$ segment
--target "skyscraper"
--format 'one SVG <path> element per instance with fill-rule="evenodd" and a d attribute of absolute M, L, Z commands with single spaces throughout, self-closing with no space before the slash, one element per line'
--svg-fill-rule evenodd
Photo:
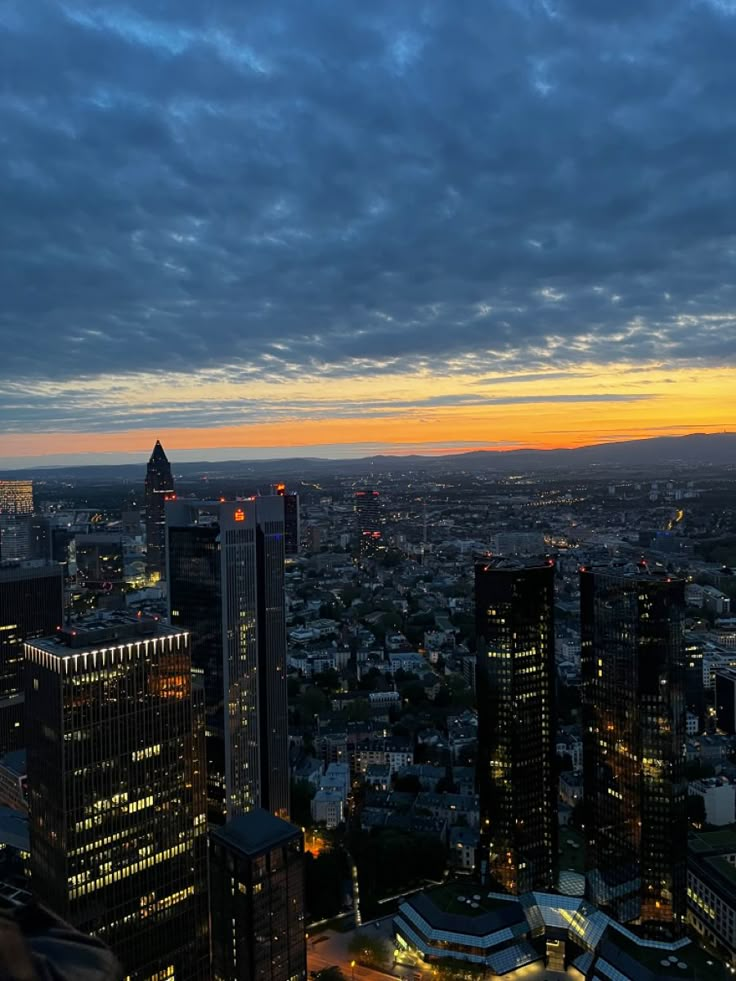
<path fill-rule="evenodd" d="M 92 533 L 75 535 L 77 574 L 78 584 L 93 592 L 102 593 L 122 593 L 125 581 L 123 540 L 119 533 Z"/>
<path fill-rule="evenodd" d="M 215 824 L 259 806 L 282 817 L 289 811 L 288 722 L 286 675 L 286 636 L 284 594 L 284 498 L 272 496 L 233 502 L 202 502 L 178 501 L 167 504 L 168 591 L 171 623 L 189 628 L 193 636 L 193 669 L 204 681 L 207 717 L 208 817 Z"/>
<path fill-rule="evenodd" d="M 549 889 L 557 887 L 557 792 L 555 773 L 554 563 L 546 560 L 506 559 L 492 556 L 475 562 L 476 633 L 477 637 L 476 686 L 478 710 L 478 777 L 481 817 L 480 842 L 480 871 L 483 882 L 494 881 L 511 893 L 519 894 L 534 889 Z"/>
<path fill-rule="evenodd" d="M 214 981 L 304 981 L 306 974 L 303 839 L 301 830 L 261 809 L 257 809 L 228 822 L 224 827 L 213 830 L 210 837 L 210 894 L 212 929 L 212 974 Z"/>
<path fill-rule="evenodd" d="M 26 644 L 27 766 L 31 824 L 32 889 L 45 905 L 83 931 L 96 935 L 111 947 L 131 978 L 205 979 L 207 975 L 206 829 L 204 783 L 202 776 L 203 735 L 193 696 L 189 635 L 155 622 L 106 616 Z"/>
<path fill-rule="evenodd" d="M 285 483 L 279 483 L 273 486 L 277 496 L 281 496 L 284 500 L 285 540 L 285 556 L 291 556 L 298 555 L 300 548 L 300 510 L 298 493 L 287 492 Z"/>
<path fill-rule="evenodd" d="M 166 559 L 165 552 L 166 540 L 165 501 L 175 497 L 173 479 L 170 465 L 160 441 L 157 440 L 148 463 L 144 487 L 146 516 L 146 571 L 150 578 L 166 578 Z"/>
<path fill-rule="evenodd" d="M 38 562 L 0 564 L 0 755 L 24 747 L 24 684 L 23 641 L 50 634 L 63 622 L 63 570 L 59 564 Z"/>
<path fill-rule="evenodd" d="M 32 520 L 34 507 L 32 480 L 0 480 L 0 561 L 32 559 Z"/>
<path fill-rule="evenodd" d="M 372 489 L 363 489 L 355 492 L 354 499 L 354 508 L 359 552 L 361 556 L 369 556 L 377 550 L 382 543 L 382 536 L 380 491 Z"/>
<path fill-rule="evenodd" d="M 683 933 L 686 910 L 686 842 L 687 836 L 685 760 L 686 722 L 685 697 L 685 657 L 681 622 L 685 605 L 683 582 L 653 573 L 642 565 L 581 570 L 581 635 L 587 889 L 590 898 L 622 923 L 638 925 L 650 937 L 675 938 Z"/>

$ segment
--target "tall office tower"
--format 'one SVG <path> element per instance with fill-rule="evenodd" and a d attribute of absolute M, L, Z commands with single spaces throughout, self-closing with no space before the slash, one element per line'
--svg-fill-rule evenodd
<path fill-rule="evenodd" d="M 381 507 L 380 494 L 377 490 L 367 489 L 356 491 L 354 497 L 354 508 L 360 555 L 368 556 L 377 550 L 382 543 Z"/>
<path fill-rule="evenodd" d="M 145 503 L 146 549 L 146 570 L 148 575 L 154 579 L 161 579 L 166 577 L 166 536 L 165 501 L 175 498 L 174 483 L 170 465 L 160 441 L 157 440 L 148 463 L 144 487 Z"/>
<path fill-rule="evenodd" d="M 27 560 L 32 558 L 32 533 L 31 529 L 34 506 L 32 480 L 0 480 L 0 560 Z"/>
<path fill-rule="evenodd" d="M 291 556 L 298 555 L 300 548 L 300 517 L 299 496 L 295 493 L 287 493 L 285 483 L 279 483 L 273 486 L 277 496 L 281 496 L 284 500 L 285 544 L 285 556 Z"/>
<path fill-rule="evenodd" d="M 261 809 L 256 809 L 211 832 L 209 851 L 213 981 L 304 981 L 306 974 L 303 838 L 301 830 Z"/>
<path fill-rule="evenodd" d="M 729 667 L 724 667 L 717 670 L 715 676 L 715 707 L 718 727 L 720 731 L 731 735 L 736 734 L 736 669 Z"/>
<path fill-rule="evenodd" d="M 39 900 L 79 929 L 95 935 L 111 947 L 132 979 L 205 979 L 208 975 L 205 787 L 203 777 L 203 734 L 193 694 L 189 635 L 148 620 L 109 616 L 62 629 L 53 636 L 26 644 L 27 769 L 30 810 L 32 887 Z"/>
<path fill-rule="evenodd" d="M 78 584 L 93 592 L 104 593 L 122 593 L 125 584 L 123 540 L 119 534 L 105 533 L 92 533 L 75 535 L 77 575 Z"/>
<path fill-rule="evenodd" d="M 24 718 L 24 674 L 23 641 L 52 633 L 63 621 L 64 588 L 62 567 L 53 563 L 0 563 L 0 755 L 25 747 Z"/>
<path fill-rule="evenodd" d="M 481 812 L 480 871 L 483 882 L 494 881 L 510 893 L 519 894 L 535 889 L 557 888 L 558 850 L 555 763 L 554 565 L 552 561 L 497 558 L 480 559 L 475 566 L 476 641 L 476 687 L 478 710 L 478 780 Z"/>
<path fill-rule="evenodd" d="M 175 501 L 166 505 L 170 621 L 193 630 L 192 668 L 203 680 L 207 715 L 208 819 L 215 824 L 259 806 L 282 817 L 289 812 L 289 787 L 284 579 L 284 509 L 282 497 L 270 496 L 235 502 Z"/>
<path fill-rule="evenodd" d="M 683 934 L 686 914 L 686 847 L 687 833 L 685 760 L 686 724 L 685 695 L 685 659 L 682 628 L 685 583 L 649 572 L 645 562 L 640 565 L 581 570 L 581 640 L 587 888 L 589 897 L 620 922 L 637 925 L 647 937 L 675 938 Z"/>
<path fill-rule="evenodd" d="M 704 653 L 703 648 L 700 644 L 689 641 L 685 642 L 685 691 L 687 711 L 698 718 L 699 732 L 703 731 L 705 727 L 706 708 L 705 689 L 703 673 L 703 667 Z"/>

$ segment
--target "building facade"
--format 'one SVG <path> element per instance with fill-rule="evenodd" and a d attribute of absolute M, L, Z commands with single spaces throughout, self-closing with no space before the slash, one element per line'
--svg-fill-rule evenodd
<path fill-rule="evenodd" d="M 306 960 L 303 835 L 300 829 L 259 808 L 234 819 L 211 833 L 209 854 L 212 937 L 212 981 L 303 981 L 306 977 Z"/>
<path fill-rule="evenodd" d="M 63 604 L 64 600 L 62 567 L 54 563 L 32 562 L 0 564 L 0 755 L 20 749 L 25 745 L 24 702 L 23 642 L 29 639 L 50 634 L 63 623 Z"/>
<path fill-rule="evenodd" d="M 620 922 L 636 924 L 644 935 L 672 939 L 683 934 L 686 910 L 687 789 L 684 748 L 686 737 L 685 664 L 682 621 L 685 606 L 683 582 L 650 572 L 644 565 L 581 570 L 581 638 L 587 888 L 589 898 Z"/>
<path fill-rule="evenodd" d="M 363 489 L 355 492 L 354 499 L 354 509 L 359 552 L 361 556 L 369 557 L 373 553 L 382 545 L 382 514 L 380 492 L 374 489 Z"/>
<path fill-rule="evenodd" d="M 494 882 L 514 895 L 534 889 L 549 889 L 557 886 L 557 791 L 555 775 L 554 565 L 547 561 L 485 558 L 475 564 L 475 589 L 477 649 L 476 683 L 478 711 L 478 784 L 480 796 L 480 873 L 483 881 Z"/>
<path fill-rule="evenodd" d="M 123 540 L 119 534 L 107 533 L 90 533 L 75 535 L 75 548 L 78 585 L 93 593 L 106 594 L 117 594 L 122 593 L 125 581 Z"/>
<path fill-rule="evenodd" d="M 274 485 L 274 492 L 284 499 L 285 545 L 285 553 L 286 557 L 298 555 L 300 549 L 301 532 L 300 521 L 300 507 L 298 493 L 288 492 L 284 483 Z"/>
<path fill-rule="evenodd" d="M 193 670 L 203 681 L 207 709 L 208 818 L 214 824 L 258 806 L 284 817 L 289 809 L 288 722 L 285 606 L 284 593 L 284 498 L 273 496 L 233 502 L 172 502 L 167 505 L 168 588 L 171 623 L 193 631 Z"/>
<path fill-rule="evenodd" d="M 170 464 L 161 443 L 157 440 L 148 463 L 144 487 L 145 507 L 146 549 L 146 569 L 148 576 L 154 579 L 166 578 L 166 535 L 165 502 L 175 497 L 174 483 Z"/>
<path fill-rule="evenodd" d="M 52 637 L 26 643 L 27 770 L 30 810 L 32 888 L 42 903 L 84 932 L 94 934 L 112 948 L 131 978 L 205 979 L 208 975 L 205 800 L 203 770 L 203 729 L 192 687 L 189 635 L 151 621 L 109 616 L 60 630 Z"/>
<path fill-rule="evenodd" d="M 0 561 L 21 561 L 33 558 L 32 525 L 34 506 L 32 480 L 0 480 Z"/>

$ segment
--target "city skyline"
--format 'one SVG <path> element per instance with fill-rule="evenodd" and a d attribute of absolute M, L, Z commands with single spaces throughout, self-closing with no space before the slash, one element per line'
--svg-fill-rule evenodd
<path fill-rule="evenodd" d="M 728 218 L 733 189 L 730 136 L 734 10 L 725 0 L 619 3 L 614 9 L 575 0 L 415 5 L 380 0 L 365 8 L 286 2 L 277 18 L 266 4 L 243 11 L 221 4 L 206 13 L 197 2 L 92 6 L 73 0 L 68 4 L 19 5 L 0 23 L 0 55 L 14 86 L 0 113 L 9 151 L 2 160 L 6 299 L 0 330 L 6 356 L 0 369 L 0 465 L 49 459 L 62 443 L 71 456 L 145 454 L 158 436 L 171 453 L 227 448 L 295 455 L 326 446 L 339 458 L 368 443 L 379 453 L 410 446 L 435 452 L 488 447 L 560 447 L 670 433 L 722 431 L 733 417 L 733 235 Z M 34 336 L 33 356 L 16 338 Z"/>

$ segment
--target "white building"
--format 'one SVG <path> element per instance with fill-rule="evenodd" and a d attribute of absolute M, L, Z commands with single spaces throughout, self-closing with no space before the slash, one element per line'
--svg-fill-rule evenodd
<path fill-rule="evenodd" d="M 326 825 L 328 829 L 335 829 L 344 820 L 344 801 L 341 793 L 336 790 L 319 789 L 312 800 L 310 806 L 312 818 L 315 822 Z"/>
<path fill-rule="evenodd" d="M 704 799 L 706 823 L 715 826 L 721 826 L 733 823 L 736 817 L 736 786 L 724 780 L 717 778 L 710 778 L 691 782 L 689 786 L 689 793 L 700 796 Z"/>

